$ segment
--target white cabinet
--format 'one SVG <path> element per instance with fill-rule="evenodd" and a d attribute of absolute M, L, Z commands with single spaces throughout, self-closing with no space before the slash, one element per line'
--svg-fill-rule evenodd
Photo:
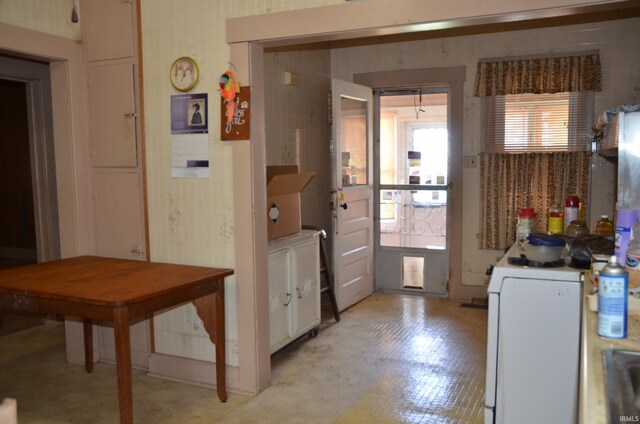
<path fill-rule="evenodd" d="M 271 354 L 308 331 L 314 333 L 321 320 L 320 301 L 319 232 L 304 230 L 293 235 L 269 241 L 268 267 L 269 271 L 270 325 L 270 340 Z"/>

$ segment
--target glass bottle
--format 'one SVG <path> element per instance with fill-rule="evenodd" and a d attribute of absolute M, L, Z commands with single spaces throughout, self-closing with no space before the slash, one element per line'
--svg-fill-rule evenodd
<path fill-rule="evenodd" d="M 614 229 L 613 222 L 609 219 L 608 215 L 601 215 L 601 219 L 597 220 L 595 234 L 602 236 L 614 236 Z"/>
<path fill-rule="evenodd" d="M 564 227 L 564 214 L 562 208 L 558 207 L 559 206 L 554 206 L 549 209 L 548 218 L 548 233 L 551 234 L 562 235 Z"/>

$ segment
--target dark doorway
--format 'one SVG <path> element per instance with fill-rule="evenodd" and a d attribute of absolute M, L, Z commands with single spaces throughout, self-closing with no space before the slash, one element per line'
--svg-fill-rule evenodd
<path fill-rule="evenodd" d="M 27 97 L 27 84 L 19 81 L 5 80 L 0 79 L 0 147 L 0 224 L 0 267 L 5 267 L 37 262 L 37 251 L 30 149 L 28 108 Z"/>
<path fill-rule="evenodd" d="M 57 199 L 50 72 L 48 63 L 0 55 L 0 269 L 31 264 L 60 258 L 60 246 L 57 211 Z M 43 323 L 43 317 L 38 314 L 18 314 L 5 313 L 0 309 L 0 337 Z"/>

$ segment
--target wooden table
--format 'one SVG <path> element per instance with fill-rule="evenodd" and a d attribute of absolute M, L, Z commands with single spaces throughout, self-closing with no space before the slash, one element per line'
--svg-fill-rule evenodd
<path fill-rule="evenodd" d="M 120 422 L 128 424 L 133 422 L 131 375 L 131 360 L 129 330 L 130 324 L 149 317 L 156 311 L 192 301 L 215 347 L 216 355 L 216 383 L 218 396 L 223 403 L 227 398 L 225 379 L 225 343 L 224 278 L 233 274 L 233 270 L 147 262 L 88 256 L 83 256 L 4 270 L 0 270 L 0 324 L 3 309 L 12 309 L 48 314 L 62 314 L 81 317 L 84 325 L 85 367 L 88 373 L 93 369 L 92 321 L 105 321 L 114 323 L 116 359 L 120 413 Z"/>

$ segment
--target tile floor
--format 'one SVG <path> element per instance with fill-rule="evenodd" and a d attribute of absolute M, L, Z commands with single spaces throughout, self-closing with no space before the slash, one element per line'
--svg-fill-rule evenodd
<path fill-rule="evenodd" d="M 272 386 L 254 398 L 231 393 L 228 403 L 218 403 L 214 390 L 152 378 L 137 370 L 133 377 L 135 423 L 142 423 L 359 423 L 481 423 L 484 383 L 487 309 L 463 307 L 458 303 L 405 295 L 375 294 L 343 313 L 340 323 L 334 322 L 329 311 L 316 339 L 303 338 L 273 355 Z M 81 368 L 64 363 L 63 326 L 53 324 L 32 328 L 0 338 L 0 397 L 17 397 L 19 424 L 40 423 L 116 423 L 118 415 L 115 376 L 115 367 L 100 362 L 89 376 Z"/>

